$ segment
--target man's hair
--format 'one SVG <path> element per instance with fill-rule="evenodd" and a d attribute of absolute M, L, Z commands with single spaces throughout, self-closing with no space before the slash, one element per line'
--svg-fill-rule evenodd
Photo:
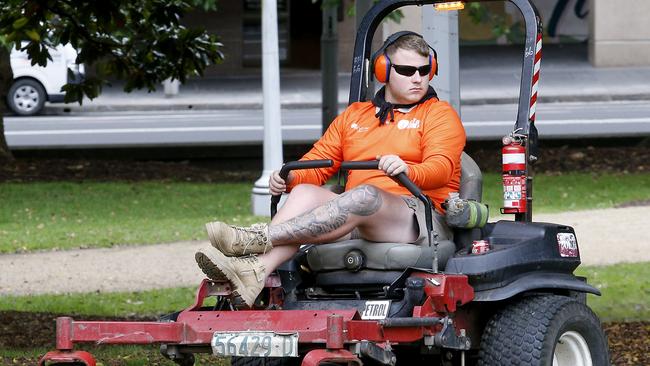
<path fill-rule="evenodd" d="M 398 49 L 410 50 L 414 51 L 423 56 L 428 57 L 430 50 L 428 45 L 425 40 L 421 37 L 412 34 L 408 34 L 397 39 L 396 41 L 386 48 L 386 54 L 390 57 L 392 57 Z"/>

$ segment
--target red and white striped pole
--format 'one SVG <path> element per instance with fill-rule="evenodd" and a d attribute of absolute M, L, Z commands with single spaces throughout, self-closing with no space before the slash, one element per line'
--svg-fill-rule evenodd
<path fill-rule="evenodd" d="M 542 38 L 542 34 L 538 32 L 535 50 L 534 64 L 532 86 L 531 92 L 530 107 L 529 120 L 533 122 L 535 121 L 537 98 L 539 81 L 541 61 Z"/>

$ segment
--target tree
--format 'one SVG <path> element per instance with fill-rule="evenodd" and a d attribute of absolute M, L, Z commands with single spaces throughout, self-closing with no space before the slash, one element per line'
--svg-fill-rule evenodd
<path fill-rule="evenodd" d="M 135 89 L 146 88 L 152 92 L 163 80 L 170 78 L 184 82 L 189 75 L 200 75 L 208 65 L 220 62 L 223 58 L 222 45 L 214 36 L 201 29 L 188 28 L 180 22 L 184 14 L 196 6 L 209 11 L 216 8 L 216 0 L 116 0 L 94 1 L 66 0 L 5 0 L 0 3 L 0 96 L 3 103 L 13 78 L 10 65 L 10 53 L 1 44 L 27 51 L 33 65 L 45 66 L 51 58 L 49 50 L 56 45 L 69 43 L 78 50 L 77 63 L 96 70 L 96 76 L 88 77 L 80 84 L 68 84 L 63 87 L 66 102 L 82 102 L 84 96 L 92 99 L 99 95 L 109 76 L 125 80 L 124 90 L 129 92 Z M 6 144 L 3 120 L 0 114 L 0 160 L 12 159 Z"/>

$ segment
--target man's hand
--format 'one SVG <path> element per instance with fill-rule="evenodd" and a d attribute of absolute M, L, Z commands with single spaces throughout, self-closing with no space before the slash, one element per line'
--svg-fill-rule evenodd
<path fill-rule="evenodd" d="M 286 183 L 280 176 L 279 171 L 273 171 L 270 176 L 269 181 L 269 190 L 272 195 L 280 195 L 287 190 L 286 184 L 292 182 L 295 176 L 293 172 L 289 172 Z"/>
<path fill-rule="evenodd" d="M 402 172 L 408 175 L 408 166 L 399 156 L 395 155 L 377 155 L 376 159 L 379 160 L 378 168 L 384 171 L 388 176 L 394 176 Z"/>

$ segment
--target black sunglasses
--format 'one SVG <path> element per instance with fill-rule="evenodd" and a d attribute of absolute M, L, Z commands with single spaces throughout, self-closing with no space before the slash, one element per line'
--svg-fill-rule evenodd
<path fill-rule="evenodd" d="M 418 67 L 406 65 L 400 65 L 392 64 L 392 66 L 398 74 L 409 77 L 414 75 L 417 70 L 420 76 L 425 76 L 429 74 L 431 70 L 431 64 Z"/>

